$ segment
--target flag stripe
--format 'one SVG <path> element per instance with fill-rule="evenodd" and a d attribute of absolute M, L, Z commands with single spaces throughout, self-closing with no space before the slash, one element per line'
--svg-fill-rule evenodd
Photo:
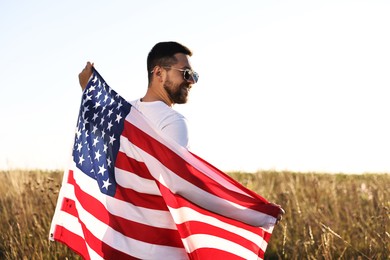
<path fill-rule="evenodd" d="M 150 173 L 147 167 L 143 161 L 142 163 L 142 159 L 137 160 L 133 158 L 126 157 L 126 156 L 123 152 L 119 151 L 117 155 L 117 161 L 115 162 L 115 166 L 123 170 L 137 174 L 140 177 L 154 181 L 153 177 Z"/>
<path fill-rule="evenodd" d="M 144 193 L 140 193 L 136 191 L 130 189 L 126 189 L 120 186 L 119 186 L 114 197 L 119 200 L 126 201 L 138 207 L 141 207 L 149 209 L 153 209 L 163 211 L 167 211 L 167 208 L 162 197 L 161 196 L 151 195 Z"/>
<path fill-rule="evenodd" d="M 116 167 L 115 170 L 115 175 L 117 183 L 121 185 L 124 188 L 126 188 L 134 190 L 138 192 L 153 195 L 161 196 L 160 190 L 159 192 L 156 182 L 154 181 L 156 180 L 151 180 L 143 178 L 131 172 L 129 172 L 120 168 Z"/>
<path fill-rule="evenodd" d="M 242 257 L 232 253 L 217 249 L 213 248 L 201 248 L 189 253 L 190 258 L 193 259 L 211 259 L 236 260 L 240 260 L 240 259 L 244 260 L 248 260 L 248 258 Z M 258 260 L 257 256 L 255 259 Z"/>
<path fill-rule="evenodd" d="M 80 255 L 81 255 L 85 258 L 87 258 L 88 254 L 88 250 L 86 246 L 84 238 L 79 236 L 72 232 L 68 230 L 69 229 L 62 226 L 58 225 L 56 227 L 56 231 L 54 234 L 54 239 L 61 242 L 70 247 L 76 252 Z"/>

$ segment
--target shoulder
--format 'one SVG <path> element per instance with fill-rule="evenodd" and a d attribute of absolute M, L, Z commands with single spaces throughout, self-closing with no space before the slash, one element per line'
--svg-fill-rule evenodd
<path fill-rule="evenodd" d="M 133 106 L 148 118 L 153 121 L 158 122 L 159 122 L 160 125 L 162 121 L 170 122 L 179 121 L 184 121 L 186 120 L 184 116 L 164 103 L 160 101 L 150 102 L 140 102 L 139 100 L 135 100 L 135 101 L 130 102 Z"/>
<path fill-rule="evenodd" d="M 173 139 L 178 143 L 183 146 L 188 147 L 188 130 L 187 121 L 185 117 L 180 113 L 168 106 L 164 103 L 159 101 L 153 102 L 141 102 L 138 100 L 129 102 L 146 117 L 150 122 L 152 124 L 166 135 Z"/>

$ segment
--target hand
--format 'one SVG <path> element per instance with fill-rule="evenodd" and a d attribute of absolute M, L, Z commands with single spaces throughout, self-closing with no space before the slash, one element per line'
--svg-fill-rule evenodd
<path fill-rule="evenodd" d="M 88 61 L 85 67 L 78 76 L 79 78 L 79 82 L 82 89 L 83 90 L 85 89 L 91 76 L 93 72 L 92 67 L 93 69 L 94 63 L 91 63 Z"/>
<path fill-rule="evenodd" d="M 280 210 L 278 216 L 277 215 L 277 220 L 275 224 L 277 224 L 281 221 L 283 216 L 285 213 L 284 209 L 280 207 L 282 206 L 279 205 L 274 203 L 270 203 L 273 205 L 279 207 Z"/>

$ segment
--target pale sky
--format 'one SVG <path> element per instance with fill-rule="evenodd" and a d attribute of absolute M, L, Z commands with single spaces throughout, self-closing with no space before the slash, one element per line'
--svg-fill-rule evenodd
<path fill-rule="evenodd" d="M 369 0 L 271 1 L 78 1 L 10 1 L 0 0 L 0 84 L 2 91 L 0 107 L 0 169 L 24 168 L 41 169 L 64 169 L 69 161 L 81 95 L 77 76 L 88 60 L 93 61 L 96 68 L 111 87 L 128 100 L 133 100 L 143 96 L 147 88 L 146 55 L 156 42 L 172 40 L 180 42 L 193 50 L 192 66 L 200 75 L 199 83 L 191 89 L 189 104 L 173 107 L 186 116 L 190 124 L 191 151 L 223 171 L 236 171 L 278 170 L 357 173 L 370 172 L 390 172 L 390 123 L 389 119 L 390 55 L 390 1 Z"/>

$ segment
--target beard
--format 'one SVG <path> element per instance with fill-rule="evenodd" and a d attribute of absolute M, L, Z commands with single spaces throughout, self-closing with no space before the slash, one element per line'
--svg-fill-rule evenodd
<path fill-rule="evenodd" d="M 188 94 L 191 87 L 190 83 L 184 82 L 180 84 L 175 84 L 174 85 L 172 81 L 167 80 L 165 84 L 164 83 L 164 88 L 172 102 L 176 104 L 183 104 L 187 102 L 188 98 Z"/>

